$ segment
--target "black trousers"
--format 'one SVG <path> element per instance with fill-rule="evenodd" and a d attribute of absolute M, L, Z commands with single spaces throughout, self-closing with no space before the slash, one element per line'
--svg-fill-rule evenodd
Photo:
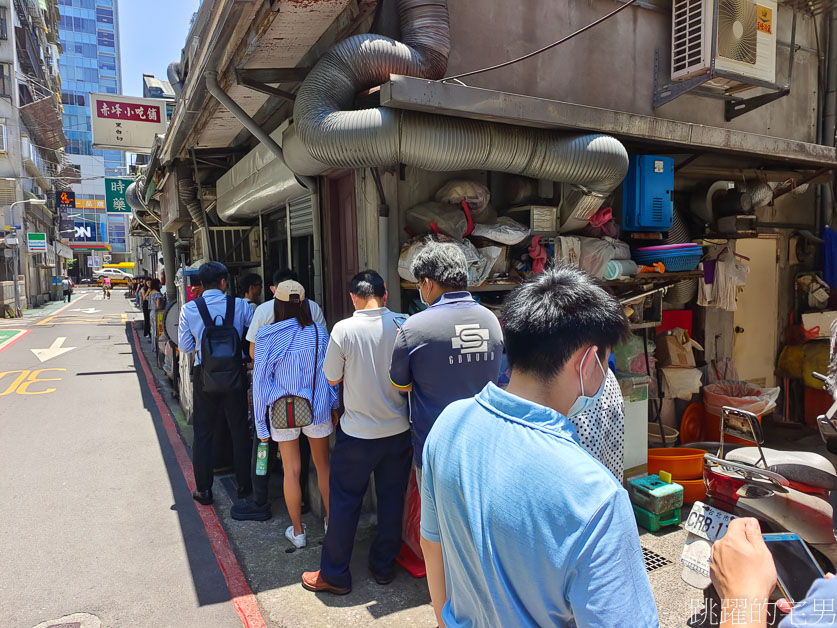
<path fill-rule="evenodd" d="M 252 486 L 250 475 L 251 437 L 247 425 L 247 401 L 245 389 L 223 393 L 207 393 L 203 391 L 200 365 L 193 369 L 193 429 L 194 433 L 193 454 L 193 464 L 196 486 L 199 491 L 211 490 L 213 479 L 213 445 L 219 423 L 226 421 L 230 431 L 233 450 L 233 465 L 239 489 L 250 490 Z"/>
<path fill-rule="evenodd" d="M 147 301 L 142 301 L 143 325 L 143 332 L 144 336 L 150 336 L 150 309 Z"/>
<path fill-rule="evenodd" d="M 329 525 L 323 544 L 320 569 L 323 580 L 337 587 L 351 587 L 350 561 L 362 504 L 369 482 L 370 475 L 374 473 L 377 502 L 378 531 L 370 550 L 369 563 L 378 573 L 387 574 L 391 572 L 402 543 L 402 525 L 405 495 L 411 467 L 411 438 L 409 430 L 394 436 L 377 439 L 360 439 L 349 436 L 338 427 L 335 446 L 331 457 Z"/>

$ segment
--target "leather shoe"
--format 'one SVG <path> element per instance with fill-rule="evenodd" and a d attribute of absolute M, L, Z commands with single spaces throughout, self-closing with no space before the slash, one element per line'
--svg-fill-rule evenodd
<path fill-rule="evenodd" d="M 193 493 L 192 496 L 194 500 L 203 505 L 212 505 L 213 501 L 212 490 L 200 491 L 196 489 Z"/>
<path fill-rule="evenodd" d="M 318 592 L 327 592 L 339 595 L 345 595 L 351 592 L 351 587 L 346 588 L 342 588 L 331 585 L 322 579 L 320 571 L 314 571 L 304 572 L 302 576 L 302 583 L 303 587 L 311 591 Z"/>
<path fill-rule="evenodd" d="M 369 563 L 368 568 L 377 584 L 382 585 L 387 585 L 391 583 L 395 578 L 395 571 L 393 570 L 387 573 L 380 572 L 376 569 Z"/>

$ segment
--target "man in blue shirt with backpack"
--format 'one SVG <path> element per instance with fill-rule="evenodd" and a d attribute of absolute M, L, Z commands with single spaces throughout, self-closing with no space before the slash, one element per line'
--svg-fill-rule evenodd
<path fill-rule="evenodd" d="M 226 421 L 232 438 L 234 467 L 237 481 L 239 499 L 252 493 L 250 470 L 251 438 L 247 424 L 247 412 L 246 381 L 241 343 L 245 330 L 252 320 L 253 310 L 243 299 L 226 296 L 229 274 L 226 267 L 218 262 L 209 262 L 199 267 L 198 276 L 203 288 L 202 296 L 185 304 L 181 310 L 179 322 L 178 349 L 183 354 L 195 351 L 195 365 L 193 371 L 193 464 L 196 487 L 192 497 L 202 505 L 212 505 L 213 461 L 213 439 L 220 421 Z"/>

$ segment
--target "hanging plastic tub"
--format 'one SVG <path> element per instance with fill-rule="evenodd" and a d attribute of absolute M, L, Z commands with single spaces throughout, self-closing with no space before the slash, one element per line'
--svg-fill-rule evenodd
<path fill-rule="evenodd" d="M 662 251 L 638 251 L 634 253 L 633 258 L 638 264 L 651 265 L 655 263 L 660 262 L 664 264 L 666 271 L 674 272 L 694 270 L 698 265 L 703 255 L 702 249 L 698 247 L 695 249 L 689 249 Z"/>
<path fill-rule="evenodd" d="M 703 395 L 706 413 L 705 436 L 708 441 L 718 441 L 720 437 L 720 419 L 722 408 L 728 406 L 750 412 L 756 415 L 760 423 L 763 414 L 772 410 L 775 406 L 781 388 L 761 388 L 748 382 L 736 381 L 722 381 L 715 384 L 706 385 L 703 389 Z M 749 445 L 752 441 L 725 435 L 725 442 Z"/>

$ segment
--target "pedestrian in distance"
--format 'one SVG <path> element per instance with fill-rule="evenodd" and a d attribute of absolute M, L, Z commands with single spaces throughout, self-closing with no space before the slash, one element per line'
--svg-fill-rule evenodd
<path fill-rule="evenodd" d="M 108 276 L 103 277 L 103 297 L 110 299 L 110 295 L 112 284 L 111 278 Z"/>
<path fill-rule="evenodd" d="M 378 584 L 389 584 L 394 578 L 394 563 L 401 546 L 404 501 L 411 465 L 411 439 L 405 399 L 389 382 L 388 369 L 398 329 L 406 322 L 406 316 L 392 312 L 386 307 L 387 291 L 383 278 L 376 271 L 366 270 L 356 275 L 350 283 L 349 292 L 355 311 L 352 317 L 337 323 L 333 328 L 325 358 L 324 373 L 331 385 L 343 384 L 344 412 L 339 422 L 331 463 L 330 490 L 330 525 L 324 540 L 319 570 L 302 574 L 303 586 L 309 590 L 345 594 L 351 591 L 350 562 L 362 504 L 369 482 L 370 475 L 374 475 L 377 504 L 378 531 L 370 550 L 368 566 Z"/>
<path fill-rule="evenodd" d="M 660 626 L 644 563 L 629 496 L 612 474 L 581 445 L 569 418 L 589 408 L 602 393 L 609 351 L 630 331 L 621 305 L 590 276 L 574 267 L 560 267 L 536 276 L 510 293 L 503 310 L 504 341 L 511 374 L 506 391 L 490 383 L 474 397 L 453 403 L 442 412 L 426 440 L 423 456 L 421 539 L 432 603 L 440 626 L 556 626 L 649 628 Z"/>
<path fill-rule="evenodd" d="M 193 464 L 196 487 L 192 497 L 202 505 L 212 504 L 213 462 L 213 442 L 220 423 L 226 421 L 232 439 L 234 468 L 237 481 L 239 499 L 252 493 L 250 470 L 251 439 L 247 425 L 247 399 L 241 338 L 253 315 L 252 309 L 243 300 L 226 295 L 229 277 L 226 267 L 218 262 L 209 262 L 199 267 L 198 276 L 204 291 L 201 296 L 185 304 L 180 313 L 178 336 L 178 347 L 181 353 L 195 352 L 195 365 L 192 373 L 193 383 Z M 152 291 L 152 282 L 148 280 L 148 293 Z"/>
<path fill-rule="evenodd" d="M 337 391 L 327 381 L 322 371 L 329 337 L 325 327 L 314 322 L 305 295 L 304 286 L 290 279 L 274 286 L 274 323 L 260 328 L 255 338 L 253 381 L 253 398 L 256 435 L 253 459 L 254 499 L 233 506 L 231 513 L 232 519 L 264 521 L 272 517 L 268 496 L 269 469 L 279 448 L 284 472 L 284 498 L 292 524 L 285 531 L 286 538 L 298 549 L 307 544 L 307 529 L 301 519 L 300 456 L 299 439 L 302 434 L 308 439 L 317 473 L 318 485 L 326 509 L 326 526 L 329 510 L 329 437 L 333 430 L 332 414 L 338 403 Z M 278 425 L 273 415 L 283 404 L 292 405 L 296 414 L 302 402 L 296 403 L 300 397 L 307 402 L 312 423 L 301 428 Z M 264 474 L 257 473 L 257 455 L 260 442 L 268 445 L 268 466 Z M 288 410 L 289 424 L 292 413 Z"/>
<path fill-rule="evenodd" d="M 424 442 L 436 419 L 445 407 L 454 401 L 473 396 L 489 382 L 496 382 L 500 372 L 503 349 L 502 331 L 496 316 L 486 308 L 478 304 L 467 290 L 468 274 L 465 256 L 455 244 L 431 241 L 413 260 L 410 271 L 418 280 L 417 287 L 421 301 L 428 307 L 406 321 L 396 339 L 390 369 L 390 381 L 399 391 L 410 394 L 409 404 L 413 438 L 413 453 L 419 484 Z"/>
<path fill-rule="evenodd" d="M 62 277 L 61 283 L 63 295 L 63 300 L 69 303 L 71 300 L 71 284 L 69 279 L 66 275 Z"/>
<path fill-rule="evenodd" d="M 263 285 L 261 277 L 254 273 L 249 273 L 243 277 L 241 282 L 242 288 L 242 297 L 253 309 L 255 311 L 262 297 Z"/>
<path fill-rule="evenodd" d="M 275 320 L 274 313 L 275 307 L 272 297 L 256 308 L 252 322 L 246 333 L 246 339 L 249 344 L 248 350 L 252 361 L 254 355 L 256 334 L 263 326 L 272 324 Z M 302 494 L 302 514 L 307 513 L 310 509 L 308 483 L 310 468 L 311 452 L 307 439 L 300 439 L 300 483 Z M 274 272 L 269 289 L 272 296 L 274 294 L 276 285 L 288 280 L 299 282 L 299 278 L 296 272 L 288 268 L 280 268 Z M 321 308 L 313 299 L 305 298 L 306 302 L 309 308 L 313 321 L 320 325 L 323 329 L 327 329 L 326 321 Z M 255 432 L 255 425 L 251 427 Z"/>
<path fill-rule="evenodd" d="M 144 337 L 150 337 L 150 305 L 148 301 L 148 297 L 151 290 L 151 279 L 145 279 L 139 294 L 143 317 L 143 333 Z"/>

